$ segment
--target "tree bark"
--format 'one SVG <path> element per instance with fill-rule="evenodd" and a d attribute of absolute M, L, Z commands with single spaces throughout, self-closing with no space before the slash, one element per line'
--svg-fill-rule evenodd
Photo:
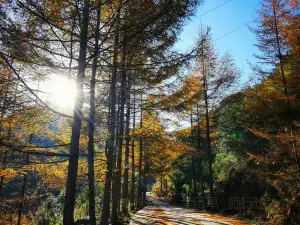
<path fill-rule="evenodd" d="M 17 224 L 20 225 L 21 225 L 22 213 L 22 212 L 24 205 L 25 192 L 26 192 L 27 179 L 28 175 L 26 173 L 23 178 L 23 183 L 20 196 L 20 201 L 18 211 L 18 220 Z M 28 153 L 26 154 L 25 165 L 27 165 L 29 164 L 29 155 Z M 29 144 L 32 144 L 33 133 L 32 135 L 31 133 L 29 140 Z"/>
<path fill-rule="evenodd" d="M 143 183 L 142 188 L 143 186 L 142 190 L 143 194 L 142 200 L 143 198 L 143 203 L 144 203 L 146 199 L 147 183 L 147 174 L 149 165 L 148 164 L 148 160 L 146 151 L 145 150 L 147 149 L 144 149 L 143 160 L 144 158 L 144 163 L 143 178 Z"/>
<path fill-rule="evenodd" d="M 200 120 L 199 107 L 197 104 L 197 140 L 198 150 L 200 154 L 199 161 L 200 166 L 199 171 L 200 180 L 201 190 L 202 197 L 206 196 L 205 195 L 205 190 L 203 178 L 203 171 L 202 158 L 200 157 L 203 157 L 201 149 L 201 139 L 200 124 Z"/>
<path fill-rule="evenodd" d="M 135 154 L 134 150 L 135 144 L 134 138 L 132 139 L 131 154 L 131 168 L 132 172 L 131 179 L 131 207 L 133 211 L 135 208 Z M 136 131 L 135 130 L 135 120 L 136 114 L 135 103 L 136 99 L 135 94 L 135 90 L 133 96 L 134 97 L 133 102 L 133 127 L 132 132 Z"/>
<path fill-rule="evenodd" d="M 206 134 L 207 152 L 208 156 L 209 172 L 209 181 L 210 197 L 212 198 L 214 197 L 213 180 L 212 161 L 211 145 L 210 132 L 210 126 L 209 121 L 210 123 L 209 113 L 208 96 L 207 92 L 208 88 L 207 85 L 207 81 L 206 72 L 204 68 L 204 74 L 203 72 L 204 78 L 203 76 L 204 82 L 204 91 L 205 109 L 206 127 Z M 204 64 L 205 66 L 205 63 Z"/>
<path fill-rule="evenodd" d="M 118 12 L 117 16 L 114 45 L 113 66 L 112 73 L 110 89 L 110 104 L 109 108 L 110 112 L 109 124 L 108 129 L 109 135 L 107 143 L 107 169 L 105 181 L 104 193 L 102 209 L 101 221 L 100 225 L 108 225 L 108 222 L 110 211 L 111 185 L 112 180 L 113 168 L 113 161 L 115 145 L 114 146 L 115 138 L 115 130 L 116 122 L 115 124 L 116 114 L 116 90 L 117 74 L 118 64 L 118 60 L 119 28 L 119 22 L 120 12 Z"/>
<path fill-rule="evenodd" d="M 126 53 L 127 55 L 126 48 L 127 43 L 126 30 L 125 32 L 123 43 L 122 54 L 122 61 L 121 63 L 122 71 L 121 90 L 120 95 L 121 99 L 120 106 L 119 127 L 118 140 L 117 164 L 117 168 L 115 180 L 115 187 L 113 190 L 114 192 L 113 197 L 114 195 L 114 200 L 112 206 L 112 224 L 117 224 L 118 216 L 118 209 L 120 205 L 121 190 L 122 160 L 123 138 L 124 140 L 124 111 L 126 100 L 126 82 L 127 78 L 126 69 Z"/>
<path fill-rule="evenodd" d="M 196 178 L 195 163 L 195 158 L 196 157 L 192 156 L 192 169 L 193 183 L 194 195 L 196 203 L 197 201 L 197 195 L 198 197 L 197 189 Z M 192 109 L 191 112 L 191 143 L 193 146 L 194 142 L 193 144 L 194 139 L 193 132 L 193 118 Z"/>
<path fill-rule="evenodd" d="M 95 206 L 95 191 L 94 158 L 95 154 L 94 149 L 94 144 L 95 122 L 95 91 L 96 77 L 98 54 L 100 30 L 99 32 L 100 25 L 101 5 L 101 0 L 98 0 L 97 8 L 97 20 L 95 37 L 94 56 L 92 66 L 92 74 L 90 84 L 90 111 L 88 125 L 88 162 L 88 171 L 89 193 L 89 211 L 90 225 L 96 225 Z"/>
<path fill-rule="evenodd" d="M 125 139 L 125 153 L 124 172 L 123 191 L 123 200 L 122 211 L 124 216 L 127 217 L 128 217 L 129 214 L 128 209 L 129 198 L 128 197 L 128 178 L 129 166 L 129 162 L 130 142 L 130 97 L 130 88 L 131 84 L 130 83 L 130 79 L 128 79 L 127 98 L 127 105 L 126 120 Z"/>
<path fill-rule="evenodd" d="M 117 165 L 118 155 L 119 137 L 120 120 L 121 110 L 121 92 L 120 90 L 117 94 L 117 107 L 115 123 L 115 135 L 116 133 L 115 142 L 115 148 L 113 154 L 113 165 L 112 184 L 112 203 L 111 218 L 113 217 L 114 211 L 113 209 L 115 205 L 113 204 L 119 205 L 119 201 L 118 196 L 116 189 L 117 189 L 118 178 Z M 117 86 L 117 90 L 118 92 L 118 88 Z M 119 78 L 116 79 L 119 80 Z M 117 204 L 116 202 L 117 200 Z"/>
<path fill-rule="evenodd" d="M 89 10 L 89 0 L 84 0 L 83 16 L 81 28 L 80 39 L 80 44 L 79 61 L 77 78 L 76 83 L 77 94 L 76 99 L 73 119 L 72 130 L 71 142 L 70 147 L 70 153 L 68 171 L 66 189 L 64 208 L 63 219 L 63 225 L 70 225 L 74 224 L 74 212 L 76 193 L 76 187 L 78 167 L 79 149 L 80 133 L 82 121 L 83 94 L 83 88 L 85 75 L 86 63 L 87 38 L 88 36 Z"/>
<path fill-rule="evenodd" d="M 143 203 L 142 194 L 142 172 L 143 154 L 143 139 L 144 138 L 140 137 L 139 142 L 139 160 L 138 183 L 138 200 L 137 198 L 138 203 L 138 207 L 141 207 Z M 143 118 L 142 101 L 142 95 L 141 97 L 141 108 L 140 129 L 144 128 L 143 127 Z"/>

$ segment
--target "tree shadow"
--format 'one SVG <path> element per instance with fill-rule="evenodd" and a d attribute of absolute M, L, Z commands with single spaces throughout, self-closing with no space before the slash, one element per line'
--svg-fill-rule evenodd
<path fill-rule="evenodd" d="M 143 225 L 157 224 L 170 225 L 202 225 L 206 224 L 225 225 L 249 225 L 245 223 L 237 220 L 233 218 L 224 217 L 220 215 L 216 214 L 210 214 L 192 209 L 185 209 L 167 204 L 163 204 L 163 209 L 158 206 L 149 206 L 142 211 L 137 213 L 135 217 L 130 220 L 134 223 L 129 224 L 136 225 L 140 224 Z"/>

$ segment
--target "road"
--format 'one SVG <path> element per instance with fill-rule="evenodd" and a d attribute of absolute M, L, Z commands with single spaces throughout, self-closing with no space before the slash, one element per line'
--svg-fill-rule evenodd
<path fill-rule="evenodd" d="M 130 222 L 130 225 L 251 225 L 244 222 L 239 221 L 229 217 L 224 217 L 216 214 L 212 214 L 192 209 L 187 209 L 176 206 L 173 206 L 163 202 L 155 200 L 152 200 L 153 204 L 152 204 L 137 212 Z"/>

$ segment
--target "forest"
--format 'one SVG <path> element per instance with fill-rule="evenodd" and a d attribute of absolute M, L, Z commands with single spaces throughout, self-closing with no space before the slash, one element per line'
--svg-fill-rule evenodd
<path fill-rule="evenodd" d="M 0 221 L 0 225 L 59 225 L 88 224 L 92 225 L 145 224 L 203 224 L 207 223 L 164 222 L 162 218 L 156 223 L 140 223 L 132 221 L 141 209 L 157 202 L 188 208 L 238 219 L 245 222 L 229 224 L 258 224 L 279 225 L 300 224 L 300 13 L 298 0 L 261 0 L 260 8 L 254 17 L 254 25 L 249 27 L 257 39 L 255 56 L 258 62 L 251 64 L 254 76 L 247 82 L 241 81 L 242 71 L 230 52 L 219 54 L 209 24 L 203 24 L 195 41 L 189 49 L 182 51 L 175 46 L 186 23 L 193 18 L 197 10 L 211 0 L 0 0 Z"/>

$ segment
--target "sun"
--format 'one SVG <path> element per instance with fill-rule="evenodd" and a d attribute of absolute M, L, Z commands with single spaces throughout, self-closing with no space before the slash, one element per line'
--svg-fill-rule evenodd
<path fill-rule="evenodd" d="M 41 91 L 43 91 L 48 102 L 50 102 L 53 106 L 62 110 L 69 110 L 74 108 L 75 101 L 76 95 L 76 85 L 74 81 L 66 76 L 54 74 L 51 74 L 48 80 L 44 81 L 41 85 Z"/>

